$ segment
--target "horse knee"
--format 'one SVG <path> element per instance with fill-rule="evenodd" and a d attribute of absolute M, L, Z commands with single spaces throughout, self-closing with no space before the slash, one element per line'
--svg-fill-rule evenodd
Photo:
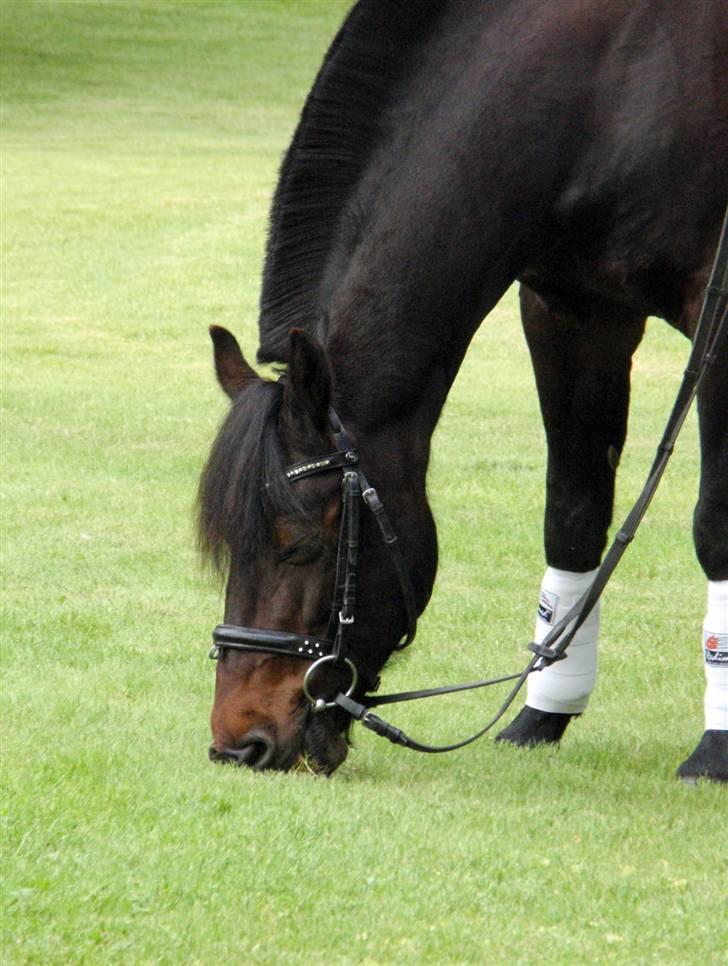
<path fill-rule="evenodd" d="M 728 580 L 728 422 L 726 418 L 726 399 L 728 395 L 728 366 L 713 366 L 707 374 L 698 394 L 698 407 L 701 453 L 700 488 L 693 523 L 694 542 L 698 559 L 709 581 Z"/>
<path fill-rule="evenodd" d="M 599 453 L 580 453 L 575 449 L 565 453 L 553 446 L 549 455 L 544 523 L 544 546 L 548 564 L 560 570 L 584 573 L 599 566 L 607 540 L 608 530 L 612 518 L 615 472 L 607 457 L 607 446 L 603 445 Z"/>
<path fill-rule="evenodd" d="M 728 484 L 724 482 L 721 489 L 725 492 L 713 494 L 702 494 L 696 507 L 693 523 L 693 536 L 697 558 L 707 578 L 712 581 L 728 580 Z"/>

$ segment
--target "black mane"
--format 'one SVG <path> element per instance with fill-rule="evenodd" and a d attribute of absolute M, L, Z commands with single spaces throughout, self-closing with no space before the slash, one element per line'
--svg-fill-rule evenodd
<path fill-rule="evenodd" d="M 278 419 L 283 392 L 281 384 L 259 379 L 243 391 L 234 402 L 216 438 L 200 481 L 198 500 L 198 530 L 200 549 L 221 574 L 226 570 L 231 554 L 237 559 L 257 559 L 263 547 L 270 547 L 272 522 L 280 515 L 307 520 L 307 513 L 297 497 L 297 490 L 286 482 L 284 475 L 286 460 L 279 438 Z"/>
<path fill-rule="evenodd" d="M 303 327 L 323 341 L 326 331 L 318 293 L 324 269 L 344 207 L 382 136 L 385 115 L 423 35 L 430 30 L 448 0 L 360 0 L 349 14 L 329 50 L 304 107 L 295 136 L 283 162 L 272 206 L 260 308 L 258 361 L 286 361 L 288 331 L 293 325 Z"/>

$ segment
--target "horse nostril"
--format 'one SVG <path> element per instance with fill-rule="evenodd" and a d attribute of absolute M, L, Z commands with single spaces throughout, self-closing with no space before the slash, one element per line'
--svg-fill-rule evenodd
<path fill-rule="evenodd" d="M 246 765 L 256 770 L 262 770 L 270 765 L 275 752 L 275 746 L 273 740 L 268 735 L 261 731 L 248 732 L 241 740 L 236 747 L 227 747 L 218 752 L 212 745 L 209 751 L 210 760 L 234 764 L 238 766 Z"/>
<path fill-rule="evenodd" d="M 244 764 L 256 770 L 262 770 L 269 766 L 274 756 L 275 750 L 275 745 L 272 738 L 262 731 L 256 731 L 247 733 L 235 749 L 231 749 L 231 753 L 236 759 L 236 763 L 240 765 Z"/>

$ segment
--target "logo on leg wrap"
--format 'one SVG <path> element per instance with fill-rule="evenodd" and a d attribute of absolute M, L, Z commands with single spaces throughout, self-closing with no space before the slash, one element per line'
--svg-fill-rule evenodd
<path fill-rule="evenodd" d="M 705 665 L 713 667 L 728 667 L 728 634 L 722 634 L 704 631 L 704 647 Z"/>
<path fill-rule="evenodd" d="M 538 618 L 550 625 L 553 624 L 555 612 L 558 605 L 559 599 L 558 595 L 549 591 L 541 589 L 538 608 Z"/>

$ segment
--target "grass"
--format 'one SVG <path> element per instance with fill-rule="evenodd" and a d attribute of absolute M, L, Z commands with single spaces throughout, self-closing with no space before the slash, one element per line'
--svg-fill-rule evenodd
<path fill-rule="evenodd" d="M 676 784 L 672 772 L 702 733 L 700 636 L 705 588 L 689 542 L 698 463 L 694 419 L 690 421 L 654 507 L 606 596 L 600 685 L 591 707 L 557 751 L 520 752 L 486 741 L 450 756 L 424 758 L 394 748 L 358 728 L 351 757 L 332 781 L 213 768 L 206 759 L 213 670 L 206 657 L 209 630 L 222 614 L 219 592 L 199 573 L 191 523 L 196 478 L 225 403 L 213 383 L 206 329 L 213 322 L 233 327 L 252 356 L 266 214 L 280 156 L 345 3 L 2 2 L 2 131 L 3 385 L 2 402 L 3 644 L 3 963 L 299 963 L 320 955 L 334 963 L 724 963 L 726 873 L 720 843 L 724 789 Z M 428 685 L 521 667 L 540 579 L 544 447 L 532 378 L 511 292 L 478 333 L 437 430 L 430 485 L 442 546 L 441 574 L 416 645 L 386 675 L 391 688 Z M 654 322 L 637 358 L 631 434 L 620 477 L 618 516 L 623 517 L 648 466 L 687 352 L 682 340 Z M 474 730 L 496 698 L 467 695 L 399 709 L 390 718 L 418 738 L 443 742 Z"/>

